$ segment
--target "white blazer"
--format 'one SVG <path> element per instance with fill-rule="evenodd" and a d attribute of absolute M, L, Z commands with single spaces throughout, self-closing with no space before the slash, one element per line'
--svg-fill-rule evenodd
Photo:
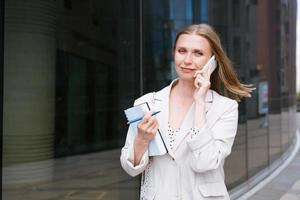
<path fill-rule="evenodd" d="M 127 134 L 125 146 L 122 149 L 120 158 L 122 167 L 129 175 L 135 176 L 143 172 L 142 177 L 140 199 L 147 200 L 173 200 L 177 199 L 190 200 L 228 200 L 229 196 L 224 181 L 224 172 L 223 167 L 225 158 L 230 154 L 236 133 L 238 122 L 238 105 L 236 101 L 220 95 L 213 90 L 209 90 L 206 100 L 205 108 L 207 112 L 206 117 L 207 121 L 205 126 L 200 129 L 200 133 L 192 138 L 191 135 L 191 130 L 194 120 L 194 103 L 186 115 L 181 127 L 179 135 L 176 139 L 173 149 L 170 149 L 168 140 L 167 127 L 169 116 L 169 99 L 170 89 L 174 81 L 170 85 L 161 90 L 156 93 L 149 93 L 141 97 L 135 101 L 135 105 L 145 102 L 149 102 L 151 109 L 158 110 L 162 112 L 156 115 L 161 133 L 168 148 L 168 153 L 162 156 L 158 156 L 148 157 L 148 150 L 144 154 L 139 164 L 133 167 L 134 154 L 133 143 L 133 138 L 129 138 L 131 134 Z"/>

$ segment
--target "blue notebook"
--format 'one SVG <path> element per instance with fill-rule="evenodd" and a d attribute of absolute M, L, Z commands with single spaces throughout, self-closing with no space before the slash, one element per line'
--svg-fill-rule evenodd
<path fill-rule="evenodd" d="M 124 111 L 128 121 L 129 127 L 129 133 L 127 134 L 132 134 L 132 137 L 129 138 L 135 138 L 135 137 L 137 133 L 137 125 L 142 118 L 143 118 L 145 110 L 146 111 L 150 111 L 150 107 L 148 103 L 146 102 L 132 107 L 125 110 Z M 150 141 L 148 151 L 149 152 L 149 156 L 152 156 L 163 155 L 167 153 L 167 149 L 165 143 L 163 139 L 160 131 L 158 130 L 153 140 Z M 158 115 L 161 113 L 157 112 L 153 112 L 153 113 Z"/>

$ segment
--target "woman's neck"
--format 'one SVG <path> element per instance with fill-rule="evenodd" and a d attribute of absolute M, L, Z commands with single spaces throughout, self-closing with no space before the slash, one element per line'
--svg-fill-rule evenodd
<path fill-rule="evenodd" d="M 175 87 L 176 87 L 176 91 L 177 95 L 179 95 L 181 97 L 185 97 L 187 99 L 193 98 L 193 94 L 194 94 L 195 87 L 193 83 L 194 82 L 188 81 L 187 81 L 179 79 Z"/>

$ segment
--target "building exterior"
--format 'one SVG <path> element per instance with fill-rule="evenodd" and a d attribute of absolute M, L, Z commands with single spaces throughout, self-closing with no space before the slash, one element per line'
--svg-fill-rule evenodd
<path fill-rule="evenodd" d="M 119 162 L 120 150 L 125 141 L 127 126 L 123 110 L 132 105 L 134 99 L 147 92 L 158 90 L 170 83 L 176 76 L 172 54 L 173 42 L 178 31 L 191 23 L 210 23 L 220 35 L 223 44 L 242 82 L 252 84 L 256 87 L 252 98 L 242 100 L 239 104 L 239 122 L 238 131 L 231 155 L 227 159 L 225 164 L 226 182 L 228 189 L 233 191 L 236 187 L 251 181 L 258 181 L 268 175 L 267 168 L 274 168 L 283 162 L 293 144 L 293 140 L 296 130 L 296 17 L 297 5 L 296 0 L 229 0 L 225 1 L 209 0 L 113 0 L 104 2 L 95 0 L 54 0 L 50 1 L 28 0 L 3 0 L 1 4 L 1 55 L 3 103 L 2 141 L 2 199 L 18 199 L 139 199 L 139 177 L 130 177 L 122 170 Z"/>

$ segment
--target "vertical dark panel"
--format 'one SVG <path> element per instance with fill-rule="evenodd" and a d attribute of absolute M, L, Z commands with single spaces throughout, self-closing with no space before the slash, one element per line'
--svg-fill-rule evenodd
<path fill-rule="evenodd" d="M 203 14 L 199 12 L 201 12 L 201 1 L 195 0 L 193 0 L 192 3 L 192 7 L 193 19 L 193 23 L 200 23 L 201 21 L 201 14 Z"/>
<path fill-rule="evenodd" d="M 138 1 L 137 8 L 139 13 L 138 24 L 137 26 L 139 30 L 139 43 L 136 47 L 137 51 L 138 49 L 137 54 L 139 58 L 137 61 L 138 64 L 139 62 L 139 83 L 140 87 L 139 91 L 139 95 L 142 95 L 143 93 L 143 13 L 143 0 L 139 0 L 141 1 Z"/>
<path fill-rule="evenodd" d="M 0 190 L 0 194 L 2 194 L 2 152 L 3 146 L 2 142 L 3 134 L 3 77 L 4 55 L 4 8 L 5 2 L 6 1 L 2 0 L 0 2 L 0 94 L 0 106 L 1 111 L 0 118 L 0 127 L 1 129 L 0 146 L 1 157 L 0 162 L 1 166 L 0 177 L 0 183 L 1 185 Z M 2 195 L 0 195 L 0 200 L 2 199 Z"/>

